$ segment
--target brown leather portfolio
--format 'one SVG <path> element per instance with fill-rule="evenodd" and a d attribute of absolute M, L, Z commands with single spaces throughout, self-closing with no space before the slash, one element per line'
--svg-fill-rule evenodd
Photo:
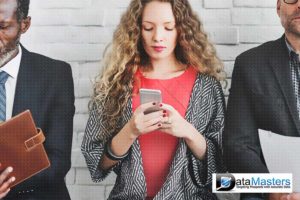
<path fill-rule="evenodd" d="M 50 163 L 47 155 L 44 148 L 43 143 L 45 141 L 45 137 L 41 129 L 37 129 L 34 122 L 31 114 L 29 110 L 26 110 L 18 115 L 0 124 L 0 171 L 1 172 L 9 166 L 13 166 L 13 171 L 9 177 L 15 176 L 16 180 L 11 184 L 11 188 L 12 187 L 32 176 L 49 167 Z"/>

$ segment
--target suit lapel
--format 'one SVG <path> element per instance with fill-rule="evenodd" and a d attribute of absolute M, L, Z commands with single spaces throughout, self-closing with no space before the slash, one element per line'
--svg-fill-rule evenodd
<path fill-rule="evenodd" d="M 30 73 L 32 73 L 28 68 L 30 60 L 30 53 L 22 46 L 21 45 L 22 50 L 22 54 L 20 66 L 18 75 L 17 80 L 15 95 L 13 109 L 12 115 L 14 116 L 23 111 L 27 109 L 28 101 L 30 101 L 30 84 L 29 86 L 30 80 Z"/>
<path fill-rule="evenodd" d="M 286 103 L 288 107 L 293 120 L 296 127 L 299 135 L 300 135 L 300 123 L 298 115 L 295 96 L 293 88 L 291 75 L 289 65 L 290 67 L 289 61 L 289 57 L 288 50 L 285 43 L 285 36 L 283 36 L 283 37 L 276 41 L 278 45 L 277 46 L 279 47 L 274 48 L 273 56 L 270 61 L 271 63 L 272 69 L 278 82 Z"/>

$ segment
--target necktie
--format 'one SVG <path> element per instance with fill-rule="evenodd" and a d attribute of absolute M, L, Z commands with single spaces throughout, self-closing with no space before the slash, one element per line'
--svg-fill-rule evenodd
<path fill-rule="evenodd" d="M 0 122 L 3 121 L 5 121 L 6 117 L 6 95 L 5 84 L 9 76 L 6 72 L 2 71 L 0 73 Z"/>
<path fill-rule="evenodd" d="M 292 51 L 290 54 L 291 58 L 291 65 L 292 74 L 291 72 L 293 84 L 296 100 L 297 106 L 298 115 L 300 120 L 300 89 L 299 85 L 300 81 L 300 66 L 299 57 L 296 53 Z"/>

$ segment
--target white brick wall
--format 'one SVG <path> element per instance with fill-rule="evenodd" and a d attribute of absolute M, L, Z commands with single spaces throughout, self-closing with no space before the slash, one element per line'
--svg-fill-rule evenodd
<path fill-rule="evenodd" d="M 257 0 L 233 0 L 233 2 L 234 6 L 239 7 L 271 7 L 271 8 L 275 7 L 274 5 L 276 4 L 276 0 L 263 0 L 265 1 Z"/>
<path fill-rule="evenodd" d="M 23 44 L 30 50 L 44 54 L 54 58 L 64 60 L 70 63 L 72 67 L 75 87 L 76 101 L 76 114 L 74 120 L 74 132 L 72 158 L 72 168 L 68 174 L 67 179 L 67 183 L 73 200 L 101 200 L 107 198 L 112 188 L 115 179 L 115 175 L 109 176 L 105 181 L 96 184 L 92 182 L 83 157 L 80 151 L 80 147 L 86 123 L 88 117 L 87 106 L 92 89 L 92 85 L 91 81 L 100 69 L 99 67 L 103 52 L 107 44 L 111 41 L 113 30 L 120 20 L 120 16 L 131 0 L 41 0 L 31 0 L 31 7 L 30 14 L 32 17 L 32 26 L 28 33 L 25 34 L 22 39 Z M 219 56 L 223 59 L 228 79 L 228 84 L 224 91 L 227 96 L 231 81 L 230 79 L 232 71 L 235 57 L 242 52 L 269 40 L 273 40 L 281 36 L 283 32 L 275 8 L 276 0 L 190 0 L 191 5 L 198 14 L 202 20 L 206 31 L 209 35 L 211 40 L 215 43 Z M 233 199 L 230 197 L 224 197 L 221 199 Z"/>
<path fill-rule="evenodd" d="M 232 24 L 237 25 L 246 25 L 244 24 L 251 25 L 267 25 L 265 26 L 272 25 L 278 25 L 280 24 L 276 13 L 276 9 L 274 8 L 234 8 L 232 11 Z"/>
<path fill-rule="evenodd" d="M 232 6 L 232 1 L 226 0 L 204 0 L 204 8 L 231 8 Z"/>

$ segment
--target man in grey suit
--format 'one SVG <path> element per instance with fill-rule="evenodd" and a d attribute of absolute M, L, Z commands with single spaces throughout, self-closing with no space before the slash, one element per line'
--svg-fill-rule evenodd
<path fill-rule="evenodd" d="M 224 152 L 225 158 L 229 171 L 233 173 L 268 173 L 261 149 L 258 134 L 258 129 L 264 129 L 287 136 L 291 136 L 300 137 L 300 64 L 299 60 L 300 46 L 300 1 L 296 0 L 277 0 L 277 12 L 285 31 L 284 35 L 278 40 L 268 42 L 247 51 L 238 56 L 236 60 L 232 77 L 232 81 L 225 123 L 224 144 Z M 240 198 L 244 200 L 257 199 L 284 200 L 288 199 L 293 200 L 300 199 L 300 193 L 295 193 L 291 194 L 242 194 Z"/>

